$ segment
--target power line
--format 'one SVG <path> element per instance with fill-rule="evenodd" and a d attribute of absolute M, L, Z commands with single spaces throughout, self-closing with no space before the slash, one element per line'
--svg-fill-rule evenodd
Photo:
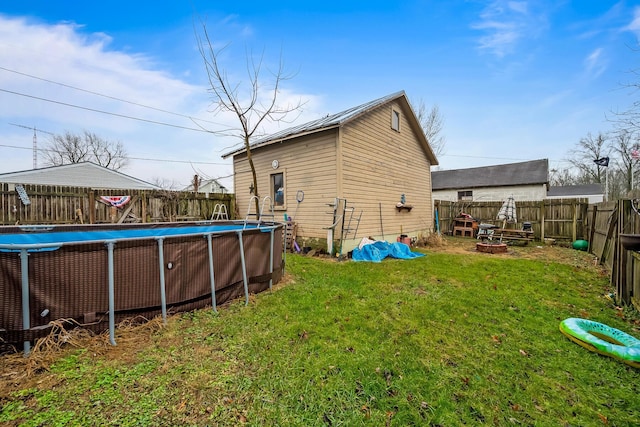
<path fill-rule="evenodd" d="M 232 164 L 228 163 L 213 162 L 195 161 L 180 160 L 168 159 L 144 158 L 138 157 L 131 157 L 127 156 L 128 159 L 136 160 L 160 162 L 175 163 L 199 164 L 214 165 L 229 166 Z"/>
<path fill-rule="evenodd" d="M 112 96 L 97 92 L 77 87 L 67 84 L 32 75 L 0 66 L 0 70 L 2 70 L 31 78 L 53 84 L 102 97 L 106 98 L 153 110 L 160 112 L 190 119 L 194 122 L 203 122 L 223 126 L 223 124 L 204 119 L 199 118 L 158 108 Z"/>
<path fill-rule="evenodd" d="M 92 108 L 80 106 L 63 102 L 35 96 L 0 88 L 0 91 L 29 98 L 35 99 L 60 105 L 109 115 L 143 122 L 166 126 L 181 129 L 213 134 L 222 134 L 225 132 L 208 130 L 201 128 L 195 128 L 161 122 L 148 119 L 139 118 Z"/>
<path fill-rule="evenodd" d="M 131 157 L 127 156 L 128 159 L 146 161 L 150 161 L 172 163 L 197 164 L 210 165 L 227 166 L 231 165 L 228 163 L 214 162 L 196 161 L 186 160 L 164 159 L 153 158 L 135 157 Z M 11 148 L 16 149 L 27 150 L 31 150 L 32 148 L 11 145 L 5 144 L 0 144 L 0 147 Z M 57 152 L 54 150 L 39 148 L 38 151 Z"/>
<path fill-rule="evenodd" d="M 8 123 L 11 125 L 27 129 L 42 133 L 46 133 L 50 135 L 55 135 L 54 133 L 38 129 L 34 126 L 28 126 L 12 123 Z"/>

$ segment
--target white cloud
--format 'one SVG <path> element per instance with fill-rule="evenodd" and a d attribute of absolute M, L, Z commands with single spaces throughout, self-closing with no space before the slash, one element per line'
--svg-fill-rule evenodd
<path fill-rule="evenodd" d="M 585 70 L 590 77 L 596 78 L 603 74 L 607 67 L 607 62 L 603 54 L 604 50 L 601 48 L 597 48 L 586 57 L 584 61 Z"/>
<path fill-rule="evenodd" d="M 3 135 L 12 134 L 14 143 L 4 145 L 31 147 L 31 135 L 25 129 L 23 141 L 15 140 L 16 128 L 10 124 L 34 126 L 43 131 L 39 136 L 38 147 L 44 149 L 50 137 L 47 132 L 61 133 L 67 130 L 76 134 L 87 129 L 109 140 L 121 141 L 132 158 L 195 159 L 216 163 L 223 160 L 202 153 L 214 138 L 208 134 L 180 129 L 174 126 L 197 128 L 189 119 L 160 111 L 178 112 L 190 116 L 204 111 L 209 102 L 205 88 L 174 78 L 162 70 L 155 69 L 152 60 L 143 54 L 131 54 L 110 49 L 111 37 L 102 33 L 84 34 L 81 27 L 72 23 L 47 24 L 30 22 L 24 19 L 0 16 L 0 55 L 3 59 L 0 71 L 0 113 L 4 120 L 0 124 L 0 139 L 6 141 Z M 148 180 L 164 174 L 169 180 L 183 181 L 191 174 L 190 165 L 175 164 L 165 168 L 157 168 L 164 163 L 133 160 L 126 173 Z M 1 146 L 0 171 L 5 172 L 31 168 L 32 152 Z M 158 125 L 150 122 L 165 123 L 173 126 Z M 7 161 L 16 157 L 22 161 Z"/>
<path fill-rule="evenodd" d="M 516 1 L 496 0 L 488 4 L 480 15 L 480 21 L 472 25 L 473 29 L 481 31 L 485 34 L 478 39 L 478 46 L 483 51 L 487 51 L 501 58 L 513 52 L 522 39 L 535 37 L 545 25 L 545 18 L 543 14 L 536 14 L 531 11 L 529 1 Z"/>
<path fill-rule="evenodd" d="M 538 108 L 543 109 L 556 108 L 560 103 L 564 102 L 573 94 L 573 90 L 569 89 L 565 89 L 558 92 L 549 95 L 541 99 L 538 104 Z"/>
<path fill-rule="evenodd" d="M 176 77 L 161 69 L 144 53 L 129 53 L 111 48 L 111 36 L 101 33 L 84 33 L 82 27 L 72 23 L 46 24 L 0 15 L 0 118 L 0 173 L 32 168 L 31 144 L 33 132 L 12 125 L 17 124 L 55 133 L 69 132 L 78 133 L 86 129 L 108 139 L 122 142 L 132 160 L 125 173 L 150 181 L 156 178 L 186 186 L 196 170 L 210 177 L 227 176 L 232 173 L 231 161 L 219 157 L 225 148 L 236 143 L 236 139 L 227 136 L 194 131 L 198 126 L 186 116 L 202 118 L 199 124 L 212 131 L 227 130 L 236 126 L 237 120 L 233 115 L 212 115 L 211 98 L 206 86 L 185 81 L 183 76 Z M 284 91 L 286 99 L 301 98 L 305 101 L 314 97 Z M 49 136 L 43 132 L 39 137 L 39 149 L 46 145 Z M 193 67 L 201 66 L 202 58 L 194 52 Z M 168 159 L 188 162 L 157 162 L 143 159 Z M 232 179 L 227 179 L 222 183 L 230 189 L 233 185 Z"/>
<path fill-rule="evenodd" d="M 636 36 L 640 37 L 640 6 L 638 6 L 634 8 L 633 18 L 632 20 L 624 29 L 628 31 L 635 32 Z"/>
<path fill-rule="evenodd" d="M 526 14 L 528 11 L 528 3 L 525 1 L 509 1 L 507 4 L 508 9 L 522 14 Z"/>

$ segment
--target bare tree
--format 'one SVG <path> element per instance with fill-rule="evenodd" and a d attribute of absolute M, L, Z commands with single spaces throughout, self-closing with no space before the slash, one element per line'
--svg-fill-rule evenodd
<path fill-rule="evenodd" d="M 559 169 L 549 169 L 550 174 L 549 178 L 549 182 L 551 186 L 563 186 L 572 185 L 576 184 L 576 178 L 572 172 L 570 168 L 563 168 Z"/>
<path fill-rule="evenodd" d="M 623 111 L 613 111 L 613 118 L 610 120 L 616 123 L 615 124 L 618 129 L 625 130 L 632 133 L 640 132 L 640 100 L 636 98 L 639 91 L 640 93 L 640 82 L 637 80 L 640 79 L 640 69 L 634 69 L 629 71 L 630 74 L 635 77 L 635 81 L 622 84 L 622 87 L 628 89 L 633 94 L 635 99 L 627 109 Z M 637 52 L 640 49 L 633 49 Z"/>
<path fill-rule="evenodd" d="M 180 184 L 174 180 L 168 180 L 165 178 L 159 177 L 156 177 L 152 178 L 151 183 L 160 188 L 167 191 L 178 191 L 180 187 Z"/>
<path fill-rule="evenodd" d="M 619 185 L 621 192 L 616 196 L 621 196 L 629 192 L 636 187 L 635 183 L 638 179 L 638 162 L 634 157 L 634 152 L 640 149 L 638 142 L 638 135 L 627 130 L 621 130 L 614 135 L 611 146 L 612 153 L 615 153 L 616 157 L 615 161 L 616 167 L 619 173 L 620 181 Z"/>
<path fill-rule="evenodd" d="M 581 138 L 574 149 L 569 152 L 571 156 L 568 160 L 571 165 L 577 170 L 576 184 L 597 183 L 604 183 L 607 166 L 593 162 L 607 156 L 608 150 L 607 143 L 608 139 L 607 135 L 600 132 L 595 137 L 589 132 L 586 137 Z"/>
<path fill-rule="evenodd" d="M 437 104 L 433 105 L 429 111 L 421 98 L 418 103 L 414 105 L 414 109 L 419 122 L 432 149 L 436 157 L 445 153 L 444 152 L 446 143 L 444 135 L 442 134 L 444 126 L 444 120 Z"/>
<path fill-rule="evenodd" d="M 243 141 L 252 175 L 254 194 L 260 198 L 257 176 L 251 152 L 251 144 L 252 140 L 262 128 L 264 122 L 272 122 L 285 121 L 290 113 L 300 110 L 303 102 L 299 101 L 293 105 L 282 106 L 278 104 L 278 97 L 280 93 L 282 83 L 291 77 L 284 74 L 284 66 L 281 56 L 276 71 L 270 71 L 270 77 L 265 80 L 263 70 L 264 53 L 257 58 L 247 52 L 246 59 L 247 80 L 244 85 L 240 81 L 234 82 L 230 81 L 228 75 L 220 62 L 222 54 L 227 45 L 219 49 L 214 48 L 214 43 L 208 32 L 206 24 L 202 21 L 202 35 L 196 34 L 199 50 L 204 62 L 215 107 L 214 113 L 219 112 L 232 112 L 238 120 L 237 136 Z M 259 201 L 255 200 L 256 214 L 259 215 Z"/>
<path fill-rule="evenodd" d="M 112 142 L 98 136 L 94 133 L 84 130 L 81 135 L 74 134 L 66 130 L 64 134 L 58 134 L 54 135 L 44 151 L 45 159 L 45 164 L 56 166 L 67 164 L 89 161 L 93 162 L 107 168 L 118 170 L 126 166 L 129 160 L 125 149 L 121 142 Z"/>

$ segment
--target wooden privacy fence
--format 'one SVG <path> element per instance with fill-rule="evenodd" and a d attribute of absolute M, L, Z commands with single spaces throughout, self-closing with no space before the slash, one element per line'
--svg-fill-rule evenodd
<path fill-rule="evenodd" d="M 233 194 L 199 193 L 180 191 L 156 190 L 113 190 L 37 185 L 21 185 L 0 183 L 0 225 L 21 225 L 87 223 L 92 224 L 134 222 L 157 222 L 211 219 L 217 205 L 223 205 L 229 219 L 235 219 L 235 198 Z M 128 196 L 129 201 L 121 206 L 113 206 L 110 200 L 117 204 L 118 196 Z"/>
<path fill-rule="evenodd" d="M 590 252 L 596 256 L 611 272 L 611 282 L 616 290 L 616 302 L 627 305 L 632 304 L 640 311 L 640 254 L 636 251 L 630 250 L 623 247 L 620 241 L 620 234 L 640 235 L 640 215 L 636 210 L 640 199 L 624 199 L 612 202 L 605 202 L 589 206 L 588 215 L 588 226 L 587 230 L 590 243 Z"/>
<path fill-rule="evenodd" d="M 506 228 L 522 229 L 524 221 L 531 223 L 535 238 L 540 241 L 548 238 L 573 241 L 585 238 L 585 221 L 587 216 L 588 202 L 586 198 L 572 199 L 548 199 L 540 201 L 515 201 L 517 224 L 509 224 Z M 476 201 L 471 202 L 461 201 L 456 202 L 436 200 L 434 203 L 438 213 L 440 231 L 444 233 L 452 231 L 453 219 L 462 212 L 470 215 L 480 223 L 502 226 L 502 221 L 495 218 L 504 202 Z"/>

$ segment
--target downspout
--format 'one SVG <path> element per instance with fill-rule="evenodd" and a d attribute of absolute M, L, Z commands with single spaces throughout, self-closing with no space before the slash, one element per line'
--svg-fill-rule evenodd
<path fill-rule="evenodd" d="M 343 137 L 343 130 L 342 125 L 338 127 L 336 142 L 336 197 L 340 198 L 344 198 L 343 191 L 343 145 L 342 141 Z"/>
<path fill-rule="evenodd" d="M 339 198 L 344 198 L 343 177 L 343 128 L 341 124 L 337 129 L 336 150 L 336 210 L 342 205 L 338 203 Z M 340 247 L 338 250 L 340 254 L 342 253 L 343 237 L 342 235 L 343 231 L 341 227 L 340 234 Z M 343 218 L 340 224 L 343 224 L 344 218 L 344 211 L 335 213 Z M 334 227 L 331 237 L 332 239 L 336 239 L 336 231 Z M 331 242 L 331 246 L 333 249 L 333 242 Z M 346 205 L 346 198 L 345 203 Z"/>

